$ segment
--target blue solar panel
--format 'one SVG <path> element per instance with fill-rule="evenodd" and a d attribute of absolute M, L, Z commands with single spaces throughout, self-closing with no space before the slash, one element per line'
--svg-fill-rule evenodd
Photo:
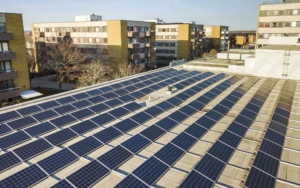
<path fill-rule="evenodd" d="M 88 91 L 86 93 L 91 96 L 93 96 L 100 95 L 102 92 L 100 90 L 96 89 Z"/>
<path fill-rule="evenodd" d="M 130 188 L 134 187 L 139 188 L 148 188 L 149 186 L 145 184 L 141 181 L 132 175 L 130 174 L 118 184 L 114 187 L 117 188 Z"/>
<path fill-rule="evenodd" d="M 51 108 L 56 107 L 61 105 L 57 102 L 55 101 L 48 101 L 50 102 L 46 102 L 44 103 L 38 104 L 39 107 L 45 110 Z"/>
<path fill-rule="evenodd" d="M 281 157 L 282 149 L 282 147 L 276 144 L 265 139 L 264 139 L 260 147 L 260 150 L 267 154 L 268 154 L 278 159 L 282 158 Z"/>
<path fill-rule="evenodd" d="M 201 110 L 205 105 L 204 104 L 197 101 L 194 101 L 188 104 L 188 106 L 190 106 L 198 110 Z"/>
<path fill-rule="evenodd" d="M 233 107 L 235 103 L 227 100 L 225 99 L 224 99 L 218 104 L 220 104 L 230 109 L 231 108 Z"/>
<path fill-rule="evenodd" d="M 249 127 L 252 125 L 253 122 L 254 121 L 243 116 L 238 116 L 234 121 L 244 126 Z"/>
<path fill-rule="evenodd" d="M 22 118 L 21 119 L 15 120 L 11 122 L 8 122 L 7 125 L 8 125 L 13 129 L 21 129 L 23 128 L 34 124 L 38 122 L 33 118 L 30 116 Z"/>
<path fill-rule="evenodd" d="M 133 96 L 129 95 L 124 95 L 124 96 L 117 98 L 120 100 L 125 103 L 128 102 L 135 100 L 135 98 Z"/>
<path fill-rule="evenodd" d="M 180 123 L 182 122 L 189 117 L 189 116 L 179 111 L 175 111 L 177 112 L 174 112 L 168 116 L 168 117 L 177 122 Z"/>
<path fill-rule="evenodd" d="M 117 118 L 115 118 L 111 115 L 107 113 L 103 114 L 102 114 L 95 117 L 91 119 L 91 120 L 97 124 L 98 126 L 102 126 L 116 119 Z"/>
<path fill-rule="evenodd" d="M 151 118 L 152 120 L 152 116 L 151 116 L 144 112 L 141 112 L 135 115 L 130 117 L 130 119 L 134 120 L 136 122 L 141 125 L 150 120 Z"/>
<path fill-rule="evenodd" d="M 139 104 L 135 102 L 133 102 L 128 104 L 127 104 L 123 106 L 124 108 L 132 112 L 133 112 L 139 109 L 143 108 L 144 107 Z"/>
<path fill-rule="evenodd" d="M 148 88 L 154 91 L 158 90 L 162 87 L 158 85 L 153 85 Z"/>
<path fill-rule="evenodd" d="M 139 91 L 146 95 L 151 93 L 154 91 L 148 88 L 145 88 L 140 90 Z"/>
<path fill-rule="evenodd" d="M 129 93 L 130 92 L 124 89 L 120 89 L 116 90 L 113 92 L 120 96 L 124 95 Z"/>
<path fill-rule="evenodd" d="M 157 107 L 165 111 L 166 111 L 174 107 L 175 106 L 167 102 L 162 102 L 156 105 L 156 107 Z"/>
<path fill-rule="evenodd" d="M 108 127 L 110 128 L 107 128 L 95 134 L 94 133 L 94 137 L 95 137 L 99 140 L 104 143 L 107 143 L 113 140 L 114 139 L 115 139 L 123 134 L 123 133 L 119 131 L 113 127 Z"/>
<path fill-rule="evenodd" d="M 80 93 L 78 94 L 73 95 L 71 96 L 77 100 L 81 100 L 89 97 L 91 96 L 86 93 Z"/>
<path fill-rule="evenodd" d="M 109 86 L 107 86 L 97 89 L 103 93 L 106 93 L 110 91 L 115 90 Z"/>
<path fill-rule="evenodd" d="M 144 112 L 152 116 L 153 117 L 155 117 L 164 112 L 163 110 L 155 106 L 153 106 L 149 108 L 145 110 L 144 111 Z"/>
<path fill-rule="evenodd" d="M 11 147 L 23 142 L 27 141 L 27 140 L 31 139 L 31 137 L 27 135 L 24 131 L 21 131 L 14 133 L 1 138 L 0 139 L 0 148 L 3 150 Z"/>
<path fill-rule="evenodd" d="M 118 95 L 113 92 L 108 92 L 110 93 L 106 93 L 102 95 L 101 96 L 108 100 L 111 99 L 119 97 Z"/>
<path fill-rule="evenodd" d="M 257 106 L 261 107 L 263 104 L 263 102 L 257 99 L 253 98 L 249 101 L 249 102 Z"/>
<path fill-rule="evenodd" d="M 84 121 L 76 124 L 70 127 L 70 129 L 71 129 L 76 132 L 76 133 L 80 135 L 92 130 L 98 128 L 98 126 L 96 124 L 89 120 L 85 121 Z"/>
<path fill-rule="evenodd" d="M 222 161 L 226 163 L 227 163 L 234 151 L 234 149 L 218 141 L 209 149 L 208 153 Z M 201 164 L 201 161 L 200 162 Z"/>
<path fill-rule="evenodd" d="M 137 134 L 121 144 L 123 146 L 129 150 L 134 153 L 137 153 L 143 149 L 151 143 L 152 142 L 142 136 L 138 134 Z"/>
<path fill-rule="evenodd" d="M 153 82 L 149 80 L 146 80 L 142 82 L 146 84 L 146 85 L 150 85 L 154 83 L 155 82 Z"/>
<path fill-rule="evenodd" d="M 76 108 L 71 105 L 64 105 L 66 106 L 62 106 L 54 109 L 52 109 L 58 113 L 58 114 L 63 115 L 67 113 L 69 113 L 73 111 L 78 110 Z"/>
<path fill-rule="evenodd" d="M 203 187 L 208 188 L 213 187 L 214 184 L 215 183 L 210 180 L 197 172 L 193 170 L 184 180 L 180 185 L 179 188 L 188 188 Z"/>
<path fill-rule="evenodd" d="M 257 113 L 255 112 L 250 111 L 250 110 L 245 109 L 241 111 L 240 115 L 242 115 L 250 119 L 255 119 L 257 115 Z"/>
<path fill-rule="evenodd" d="M 151 126 L 141 132 L 140 134 L 153 141 L 154 141 L 160 137 L 164 134 L 166 133 L 166 131 L 154 125 Z"/>
<path fill-rule="evenodd" d="M 280 124 L 280 123 L 274 121 L 271 121 L 270 125 L 269 123 L 269 129 L 271 129 L 280 133 L 284 135 L 286 134 L 287 128 L 286 126 Z"/>
<path fill-rule="evenodd" d="M 124 86 L 128 86 L 132 84 L 133 83 L 129 81 L 131 80 L 127 81 L 120 82 L 120 84 Z"/>
<path fill-rule="evenodd" d="M 110 171 L 110 170 L 105 167 L 97 161 L 95 160 L 82 167 L 79 170 L 67 177 L 67 178 L 71 183 L 77 187 L 90 187 L 100 180 L 102 178 L 107 175 Z"/>
<path fill-rule="evenodd" d="M 282 116 L 275 114 L 273 114 L 272 121 L 273 121 L 277 122 L 283 125 L 288 125 L 289 119 L 286 118 Z"/>
<path fill-rule="evenodd" d="M 275 187 L 276 178 L 273 177 L 253 167 L 252 167 L 248 175 L 247 179 L 245 183 L 245 187 L 249 188 L 256 187 Z"/>
<path fill-rule="evenodd" d="M 161 149 L 154 155 L 156 157 L 170 166 L 174 165 L 174 163 L 178 161 L 185 153 L 182 149 L 180 149 L 172 144 L 170 143 L 166 145 Z"/>
<path fill-rule="evenodd" d="M 169 168 L 168 166 L 154 157 L 151 157 L 145 162 L 141 165 L 135 170 L 134 169 L 133 174 L 140 178 L 142 180 L 149 185 L 153 185 Z"/>
<path fill-rule="evenodd" d="M 195 171 L 196 170 L 207 177 L 214 181 L 216 181 L 221 173 L 222 173 L 223 168 L 225 167 L 225 163 L 224 163 L 219 160 L 215 158 L 210 155 L 206 154 L 195 167 Z"/>
<path fill-rule="evenodd" d="M 35 113 L 42 111 L 42 109 L 36 105 L 27 107 L 17 110 L 17 113 L 18 111 L 21 115 L 25 116 Z"/>
<path fill-rule="evenodd" d="M 165 82 L 162 82 L 158 83 L 159 86 L 164 87 L 170 85 L 168 83 L 164 81 Z"/>
<path fill-rule="evenodd" d="M 255 105 L 250 103 L 248 103 L 245 108 L 257 113 L 260 111 L 261 107 Z"/>
<path fill-rule="evenodd" d="M 199 110 L 197 110 L 195 109 L 187 105 L 188 106 L 185 106 L 179 109 L 179 111 L 189 116 L 191 116 Z"/>
<path fill-rule="evenodd" d="M 234 148 L 236 148 L 242 139 L 242 138 L 228 131 L 225 131 L 219 139 L 222 142 Z"/>
<path fill-rule="evenodd" d="M 213 120 L 205 116 L 203 116 L 194 123 L 196 123 L 200 125 L 205 128 L 209 129 L 214 125 L 215 125 L 216 122 Z"/>
<path fill-rule="evenodd" d="M 215 112 L 219 112 L 221 114 L 225 114 L 223 115 L 228 114 L 226 113 L 230 110 L 226 107 L 221 105 L 217 105 L 211 109 L 215 111 Z"/>
<path fill-rule="evenodd" d="M 89 101 L 93 104 L 97 104 L 101 102 L 106 101 L 106 99 L 104 97 L 100 96 L 97 96 L 87 99 Z"/>
<path fill-rule="evenodd" d="M 185 131 L 187 133 L 195 137 L 195 138 L 200 139 L 207 131 L 208 130 L 202 127 L 197 124 L 192 124 L 192 125 L 188 127 Z"/>
<path fill-rule="evenodd" d="M 187 151 L 188 150 L 189 150 L 197 141 L 198 140 L 189 135 L 184 132 L 183 132 L 180 134 L 170 142 L 174 143 L 173 144 Z"/>
<path fill-rule="evenodd" d="M 51 123 L 58 127 L 63 127 L 69 124 L 71 124 L 77 121 L 77 119 L 72 116 L 68 114 L 63 116 L 62 116 L 58 118 L 54 119 L 50 121 Z"/>
<path fill-rule="evenodd" d="M 146 86 L 146 84 L 142 83 L 138 83 L 133 85 L 138 88 L 142 88 Z"/>
<path fill-rule="evenodd" d="M 0 124 L 0 136 L 3 135 L 7 134 L 8 133 L 13 131 L 10 127 L 4 124 Z"/>
<path fill-rule="evenodd" d="M 9 112 L 8 112 L 1 114 L 0 115 L 0 123 L 7 122 L 5 121 L 10 121 L 19 117 L 21 117 L 17 112 L 13 111 Z"/>
<path fill-rule="evenodd" d="M 91 106 L 92 104 L 92 103 L 86 100 L 83 100 L 79 101 L 71 104 L 74 106 L 78 109 L 80 109 L 84 108 L 88 106 Z"/>
<path fill-rule="evenodd" d="M 135 128 L 140 125 L 136 122 L 130 119 L 125 119 L 127 120 L 124 120 L 114 125 L 115 129 L 116 128 L 124 133 L 126 133 Z"/>
<path fill-rule="evenodd" d="M 178 126 L 178 122 L 177 122 L 173 120 L 168 117 L 164 118 L 156 123 L 154 124 L 161 128 L 167 131 L 169 131 L 175 127 L 177 124 Z"/>
<path fill-rule="evenodd" d="M 270 129 L 268 129 L 266 133 L 264 138 L 269 140 L 279 145 L 283 146 L 285 139 L 285 135 L 283 135 L 274 131 Z"/>
<path fill-rule="evenodd" d="M 116 168 L 125 162 L 133 156 L 133 154 L 125 149 L 121 146 L 118 146 L 114 148 L 107 152 L 101 156 L 96 159 L 98 160 L 107 167 L 111 169 L 112 170 Z"/>
<path fill-rule="evenodd" d="M 213 110 L 211 110 L 205 114 L 205 116 L 216 121 L 216 122 L 223 118 L 226 113 L 227 112 L 221 113 L 219 113 Z"/>
<path fill-rule="evenodd" d="M 6 178 L 1 181 L 0 182 L 0 187 L 10 188 L 23 187 L 31 187 L 44 179 L 48 177 L 46 173 L 41 170 L 38 166 L 34 164 Z"/>
<path fill-rule="evenodd" d="M 245 127 L 235 122 L 232 122 L 228 128 L 226 129 L 240 136 L 241 137 L 243 137 L 248 129 Z"/>
<path fill-rule="evenodd" d="M 109 86 L 113 88 L 115 89 L 118 89 L 124 86 L 120 85 L 122 84 L 117 83 Z"/>
<path fill-rule="evenodd" d="M 57 128 L 56 127 L 52 125 L 52 124 L 48 122 L 43 122 L 45 123 L 42 123 L 38 125 L 25 129 L 25 133 L 26 131 L 30 136 L 34 137 L 44 134 L 53 130 Z"/>
<path fill-rule="evenodd" d="M 130 113 L 131 112 L 122 107 L 115 109 L 108 112 L 110 114 L 116 118 L 120 118 Z"/>
<path fill-rule="evenodd" d="M 74 188 L 69 182 L 64 179 L 62 180 L 50 188 Z"/>
<path fill-rule="evenodd" d="M 266 172 L 274 177 L 276 177 L 279 166 L 280 161 L 263 153 L 259 151 L 254 161 L 253 166 L 254 166 L 263 171 Z"/>
<path fill-rule="evenodd" d="M 104 104 L 112 108 L 113 108 L 122 104 L 124 103 L 118 99 L 113 99 L 111 100 L 110 100 L 106 102 L 104 102 Z"/>
<path fill-rule="evenodd" d="M 48 110 L 48 111 L 41 112 L 37 114 L 33 115 L 34 118 L 41 122 L 46 120 L 51 119 L 60 115 L 58 114 L 52 110 Z"/>
<path fill-rule="evenodd" d="M 100 113 L 109 109 L 110 109 L 110 107 L 102 103 L 100 104 L 98 104 L 94 106 L 88 108 L 91 110 L 96 113 Z"/>
<path fill-rule="evenodd" d="M 212 99 L 210 99 L 204 96 L 202 96 L 198 98 L 197 97 L 196 101 L 204 104 L 208 104 Z"/>
<path fill-rule="evenodd" d="M 42 168 L 49 174 L 52 174 L 62 169 L 63 168 L 79 159 L 79 157 L 77 156 L 72 152 L 68 149 L 64 149 L 60 151 L 38 162 L 37 164 Z"/>
<path fill-rule="evenodd" d="M 275 113 L 285 117 L 288 118 L 289 118 L 290 114 L 290 112 L 283 109 L 277 107 L 275 111 Z"/>
<path fill-rule="evenodd" d="M 67 128 L 68 129 L 64 129 L 47 136 L 44 138 L 46 139 L 52 144 L 56 146 L 56 145 L 60 145 L 78 136 L 78 135 L 74 133 L 74 132 Z"/>
<path fill-rule="evenodd" d="M 88 109 L 84 109 L 71 113 L 71 115 L 78 119 L 83 119 L 89 117 L 93 115 L 94 115 L 96 114 L 92 111 Z"/>
<path fill-rule="evenodd" d="M 73 97 L 69 96 L 68 97 L 57 99 L 56 101 L 63 105 L 69 103 L 76 101 Z"/>
<path fill-rule="evenodd" d="M 136 98 L 137 99 L 142 97 L 146 95 L 144 94 L 143 93 L 139 91 L 136 91 L 130 94 L 130 95 Z"/>
<path fill-rule="evenodd" d="M 182 93 L 185 94 L 191 97 L 192 96 L 196 94 L 197 92 L 193 90 L 191 89 L 193 88 L 191 88 L 187 90 Z"/>
<path fill-rule="evenodd" d="M 5 153 L 1 155 L 0 156 L 0 173 L 1 173 L 6 170 L 21 163 L 21 161 L 16 155 L 11 152 L 7 152 L 9 153 Z"/>
<path fill-rule="evenodd" d="M 70 149 L 79 156 L 84 156 L 90 153 L 103 145 L 101 142 L 100 142 L 95 138 L 91 136 L 89 137 L 84 139 L 70 146 L 69 145 L 69 150 Z"/>
<path fill-rule="evenodd" d="M 34 157 L 52 148 L 53 146 L 47 142 L 47 141 L 43 139 L 39 139 L 16 149 L 13 151 L 24 161 L 29 160 L 29 159 Z"/>
<path fill-rule="evenodd" d="M 175 106 L 176 106 L 182 103 L 182 100 L 179 99 L 175 97 L 173 97 L 165 101 L 167 102 Z"/>

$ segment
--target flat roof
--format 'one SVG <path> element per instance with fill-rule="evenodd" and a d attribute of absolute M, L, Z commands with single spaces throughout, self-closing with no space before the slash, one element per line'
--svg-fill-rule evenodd
<path fill-rule="evenodd" d="M 268 45 L 264 46 L 258 49 L 271 50 L 285 50 L 296 51 L 300 51 L 300 45 Z"/>

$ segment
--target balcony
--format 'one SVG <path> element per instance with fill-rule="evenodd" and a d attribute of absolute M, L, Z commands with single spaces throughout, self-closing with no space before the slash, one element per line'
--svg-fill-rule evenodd
<path fill-rule="evenodd" d="M 10 80 L 13 79 L 18 78 L 18 72 L 14 70 L 9 71 L 11 72 L 5 71 L 0 71 L 0 81 L 6 80 Z"/>
<path fill-rule="evenodd" d="M 3 100 L 11 98 L 19 97 L 20 95 L 20 90 L 17 86 L 16 88 L 11 88 L 3 90 L 0 90 L 0 100 Z"/>
<path fill-rule="evenodd" d="M 128 37 L 139 37 L 139 32 L 133 31 L 128 31 Z"/>
<path fill-rule="evenodd" d="M 203 31 L 199 31 L 199 35 L 201 35 L 205 33 Z"/>
<path fill-rule="evenodd" d="M 195 35 L 195 33 L 197 32 L 193 31 L 192 30 L 191 35 Z"/>
<path fill-rule="evenodd" d="M 154 47 L 155 46 L 155 42 L 147 42 L 145 45 L 145 47 Z"/>
<path fill-rule="evenodd" d="M 128 48 L 133 49 L 135 49 L 140 48 L 140 44 L 138 43 L 130 43 L 129 45 L 128 43 Z"/>
<path fill-rule="evenodd" d="M 60 31 L 59 36 L 66 37 L 70 37 L 70 32 L 61 32 Z"/>
<path fill-rule="evenodd" d="M 45 32 L 35 32 L 35 36 L 38 37 L 45 37 Z"/>
<path fill-rule="evenodd" d="M 191 41 L 193 44 L 196 40 L 197 39 L 191 39 Z"/>
<path fill-rule="evenodd" d="M 135 60 L 139 60 L 140 58 L 139 54 L 130 54 L 132 55 L 128 55 L 128 59 Z"/>
<path fill-rule="evenodd" d="M 153 31 L 147 31 L 146 33 L 146 37 L 151 37 L 155 36 L 155 32 Z"/>
<path fill-rule="evenodd" d="M 7 41 L 15 39 L 14 38 L 13 33 L 11 32 L 0 32 L 0 41 Z"/>
<path fill-rule="evenodd" d="M 0 51 L 0 61 L 11 60 L 12 60 L 16 59 L 16 55 L 15 52 L 11 51 L 4 51 L 6 52 Z"/>
<path fill-rule="evenodd" d="M 197 40 L 200 42 L 202 42 L 202 39 Z"/>

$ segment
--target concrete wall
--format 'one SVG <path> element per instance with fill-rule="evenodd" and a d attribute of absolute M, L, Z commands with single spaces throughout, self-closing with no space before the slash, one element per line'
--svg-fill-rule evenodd
<path fill-rule="evenodd" d="M 229 54 L 229 59 L 236 60 L 244 60 L 248 57 L 252 56 L 254 54 L 239 54 L 233 53 L 235 54 L 231 53 L 233 54 Z M 227 53 L 218 53 L 217 56 L 218 59 L 227 59 Z"/>

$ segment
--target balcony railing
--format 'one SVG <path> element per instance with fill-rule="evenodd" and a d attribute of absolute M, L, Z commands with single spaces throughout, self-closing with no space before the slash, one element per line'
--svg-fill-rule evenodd
<path fill-rule="evenodd" d="M 16 59 L 16 55 L 15 52 L 11 51 L 0 51 L 0 61 L 11 60 L 12 60 Z"/>
<path fill-rule="evenodd" d="M 139 36 L 139 32 L 133 31 L 128 31 L 128 37 L 138 37 Z"/>
<path fill-rule="evenodd" d="M 128 46 L 128 48 L 132 49 L 139 48 L 140 47 L 140 43 L 129 43 Z"/>
<path fill-rule="evenodd" d="M 14 70 L 8 70 L 10 71 L 5 70 L 7 71 L 0 70 L 0 81 L 6 80 L 10 80 L 13 79 L 18 78 L 18 72 Z"/>
<path fill-rule="evenodd" d="M 14 98 L 20 96 L 20 91 L 19 87 L 13 87 L 15 88 L 10 88 L 2 90 L 0 90 L 0 100 L 6 100 L 4 99 Z"/>
<path fill-rule="evenodd" d="M 0 31 L 0 41 L 7 41 L 15 39 L 14 38 L 13 33 L 12 32 L 8 32 Z"/>
<path fill-rule="evenodd" d="M 155 36 L 155 32 L 153 31 L 146 31 L 146 35 L 147 37 L 151 37 Z"/>

